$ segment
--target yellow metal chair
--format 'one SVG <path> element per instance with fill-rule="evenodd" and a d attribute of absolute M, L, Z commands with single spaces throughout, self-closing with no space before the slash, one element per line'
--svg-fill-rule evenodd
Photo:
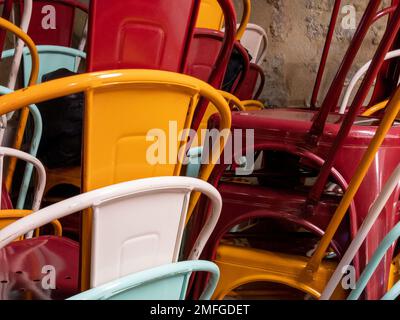
<path fill-rule="evenodd" d="M 255 111 L 262 110 L 266 107 L 264 105 L 261 101 L 255 100 L 244 100 L 246 101 L 242 101 L 242 103 L 247 111 Z"/>
<path fill-rule="evenodd" d="M 201 0 L 200 8 L 196 25 L 197 28 L 203 28 L 215 30 L 222 30 L 224 23 L 224 18 L 223 13 L 219 5 L 218 0 Z M 237 31 L 236 39 L 239 40 L 241 39 L 245 31 L 250 19 L 251 9 L 251 0 L 243 0 L 243 13 L 241 22 L 239 27 Z"/>
<path fill-rule="evenodd" d="M 28 84 L 29 86 L 33 85 L 37 82 L 39 70 L 39 58 L 37 50 L 35 45 L 31 38 L 22 30 L 10 22 L 0 17 L 0 28 L 4 29 L 12 33 L 24 42 L 29 49 L 32 61 L 32 68 Z M 29 108 L 27 104 L 21 110 L 19 117 L 19 121 L 16 134 L 13 145 L 13 148 L 19 150 L 21 147 L 26 126 L 27 121 L 29 114 Z M 12 185 L 13 176 L 15 171 L 17 161 L 15 158 L 11 158 L 8 168 L 5 181 L 7 189 L 10 190 Z"/>
<path fill-rule="evenodd" d="M 331 242 L 353 200 L 377 153 L 400 110 L 400 90 L 399 88 L 389 103 L 384 117 L 377 131 L 360 163 L 344 196 L 314 253 L 310 259 L 299 256 L 292 256 L 245 248 L 239 248 L 232 246 L 219 246 L 216 262 L 221 271 L 221 278 L 213 298 L 221 299 L 239 286 L 244 284 L 256 282 L 277 282 L 305 292 L 318 299 L 335 269 L 336 263 L 328 262 L 324 259 Z M 338 287 L 335 292 L 333 298 L 344 298 L 344 292 Z"/>
<path fill-rule="evenodd" d="M 120 182 L 155 176 L 172 176 L 181 174 L 182 162 L 185 153 L 180 151 L 187 147 L 188 134 L 187 130 L 178 140 L 178 135 L 183 129 L 189 129 L 199 99 L 203 97 L 211 102 L 217 109 L 221 117 L 220 127 L 222 134 L 219 140 L 220 148 L 214 148 L 213 156 L 217 157 L 221 154 L 230 131 L 231 115 L 228 104 L 218 91 L 202 81 L 189 76 L 162 71 L 146 70 L 117 70 L 112 71 L 84 74 L 60 79 L 44 83 L 4 96 L 0 98 L 0 115 L 23 108 L 23 106 L 44 101 L 84 91 L 86 97 L 83 150 L 82 185 L 83 192 L 89 191 Z M 84 214 L 82 236 L 82 289 L 88 289 L 91 228 L 92 214 Z M 203 167 L 200 174 L 200 179 L 207 180 L 215 165 L 211 163 Z M 190 207 L 194 207 L 200 194 L 193 194 Z M 148 157 L 148 154 L 158 156 L 160 161 Z M 162 158 L 164 149 L 166 158 Z M 156 153 L 157 143 L 159 148 Z"/>
<path fill-rule="evenodd" d="M 365 116 L 372 116 L 376 113 L 386 108 L 387 104 L 388 104 L 388 100 L 386 100 L 373 106 L 365 111 L 362 115 Z"/>

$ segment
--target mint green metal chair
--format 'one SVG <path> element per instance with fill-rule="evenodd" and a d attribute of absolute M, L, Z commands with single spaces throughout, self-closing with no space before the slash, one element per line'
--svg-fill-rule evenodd
<path fill-rule="evenodd" d="M 40 83 L 42 79 L 42 76 L 53 71 L 57 70 L 61 68 L 65 68 L 73 72 L 77 72 L 79 67 L 79 63 L 80 59 L 86 59 L 86 53 L 76 49 L 66 47 L 58 46 L 54 46 L 42 45 L 37 47 L 38 52 L 40 60 L 40 67 L 38 81 Z M 23 53 L 24 81 L 26 86 L 28 82 L 32 66 L 32 62 L 29 51 L 25 49 Z"/>
<path fill-rule="evenodd" d="M 398 223 L 387 235 L 382 242 L 375 252 L 370 261 L 361 275 L 356 285 L 356 289 L 353 290 L 348 297 L 348 300 L 358 300 L 373 274 L 388 250 L 397 240 L 400 236 L 400 223 Z M 382 298 L 382 300 L 393 300 L 397 298 L 400 294 L 400 282 L 397 282 L 390 291 L 385 294 Z"/>
<path fill-rule="evenodd" d="M 214 263 L 206 261 L 186 261 L 165 265 L 130 275 L 100 286 L 69 298 L 68 300 L 185 300 L 186 293 L 190 277 L 193 272 L 209 272 L 211 275 L 207 286 L 199 300 L 209 300 L 214 292 L 219 279 L 219 269 Z"/>

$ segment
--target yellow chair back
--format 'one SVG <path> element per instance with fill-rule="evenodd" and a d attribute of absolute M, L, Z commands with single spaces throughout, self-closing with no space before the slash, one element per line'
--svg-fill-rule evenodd
<path fill-rule="evenodd" d="M 0 115 L 20 109 L 27 105 L 35 104 L 52 99 L 81 92 L 85 92 L 84 139 L 83 148 L 82 185 L 83 193 L 113 184 L 147 177 L 180 175 L 184 153 L 178 152 L 187 148 L 188 132 L 178 142 L 178 135 L 185 129 L 189 129 L 198 101 L 202 97 L 208 100 L 215 106 L 221 117 L 220 130 L 230 133 L 231 115 L 227 102 L 215 89 L 206 83 L 190 76 L 163 71 L 147 70 L 117 70 L 85 74 L 59 79 L 34 86 L 0 97 Z M 87 289 L 90 266 L 90 246 L 92 219 L 92 213 L 84 214 L 82 230 L 82 288 Z M 146 156 L 158 142 L 160 149 L 166 149 L 166 158 L 156 162 Z M 201 168 L 200 178 L 207 181 L 215 164 L 210 163 Z M 227 136 L 220 136 L 220 148 L 213 148 L 213 156 L 219 157 L 226 143 Z M 194 193 L 191 200 L 190 207 L 192 211 L 200 195 Z M 153 130 L 155 140 L 149 139 Z M 160 156 L 160 151 L 153 154 Z"/>

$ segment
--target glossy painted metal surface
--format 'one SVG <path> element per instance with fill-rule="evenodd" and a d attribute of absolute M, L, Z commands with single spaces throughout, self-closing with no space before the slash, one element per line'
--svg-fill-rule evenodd
<path fill-rule="evenodd" d="M 367 175 L 371 168 L 375 169 L 374 167 L 377 156 L 379 157 L 378 151 L 381 147 L 395 120 L 400 110 L 400 87 L 390 101 L 384 116 L 377 130 L 359 164 L 355 171 L 348 188 L 341 201 L 315 253 L 308 263 L 307 270 L 311 272 L 316 272 L 331 239 L 336 232 L 339 225 L 340 224 L 356 194 L 359 194 L 361 185 L 369 182 Z M 393 250 L 387 255 L 387 259 L 380 268 L 380 272 L 378 272 L 376 277 L 370 282 L 370 287 L 371 291 L 367 293 L 367 298 L 374 299 L 386 289 L 390 267 L 390 261 L 386 261 L 393 255 Z M 386 207 L 392 215 L 385 217 L 388 220 L 384 226 L 378 226 L 372 233 L 385 231 L 386 234 L 398 220 L 398 206 L 397 204 L 399 197 L 400 184 L 397 190 L 392 197 L 392 201 L 388 199 Z M 389 168 L 384 167 L 380 174 L 390 174 L 382 183 L 385 184 L 390 178 L 391 174 L 397 167 L 400 157 L 398 156 L 388 160 Z M 366 242 L 367 250 L 375 250 L 377 245 L 370 245 L 369 241 L 371 236 Z M 379 191 L 374 193 L 374 197 L 384 191 L 384 184 Z M 371 199 L 368 203 L 374 203 L 375 199 Z M 380 276 L 384 278 L 384 281 L 379 280 Z M 375 233 L 371 238 L 377 238 Z M 389 169 L 389 173 L 382 171 Z M 382 236 L 376 240 L 380 241 Z M 366 216 L 368 216 L 369 211 L 368 209 Z M 364 198 L 367 195 L 363 194 Z"/>
<path fill-rule="evenodd" d="M 330 299 L 334 289 L 339 283 L 343 276 L 342 270 L 351 264 L 358 251 L 383 209 L 389 197 L 398 187 L 400 180 L 400 164 L 393 173 L 379 196 L 371 207 L 367 216 L 363 222 L 357 234 L 354 238 L 344 255 L 333 275 L 327 284 L 321 297 L 322 300 Z M 356 290 L 359 292 L 358 299 L 367 284 L 364 277 L 363 286 L 364 287 L 360 288 L 360 280 L 356 286 Z M 375 263 L 375 267 L 379 266 L 380 259 Z M 373 274 L 371 272 L 368 278 Z M 374 260 L 372 259 L 369 264 Z M 362 279 L 362 275 L 359 279 Z M 386 253 L 387 248 L 384 252 Z M 352 293 L 353 296 L 354 291 Z"/>
<path fill-rule="evenodd" d="M 251 99 L 257 100 L 260 96 L 264 88 L 265 82 L 265 77 L 264 70 L 259 66 L 255 64 L 251 63 L 249 70 L 245 79 L 242 84 L 239 88 L 236 94 L 240 100 L 253 100 Z M 257 86 L 258 83 L 258 88 Z"/>
<path fill-rule="evenodd" d="M 180 175 L 181 161 L 176 164 L 150 164 L 146 159 L 147 150 L 153 143 L 145 138 L 149 130 L 157 128 L 168 135 L 172 132 L 168 122 L 171 118 L 177 120 L 177 132 L 189 127 L 199 98 L 203 97 L 211 102 L 221 114 L 222 121 L 220 129 L 229 134 L 231 119 L 231 113 L 227 102 L 214 88 L 200 80 L 184 75 L 164 71 L 144 70 L 117 70 L 113 71 L 84 74 L 60 79 L 44 83 L 0 97 L 0 114 L 19 109 L 26 105 L 36 103 L 79 92 L 85 92 L 86 98 L 83 163 L 83 191 L 88 191 L 119 182 L 154 176 Z M 83 239 L 82 256 L 86 259 L 90 258 L 91 214 L 86 214 L 83 223 Z M 203 167 L 200 173 L 200 179 L 207 181 L 215 165 L 210 164 Z M 219 157 L 227 141 L 224 133 L 220 139 L 220 148 L 214 148 L 213 157 Z M 176 145 L 173 149 L 175 153 L 168 155 L 178 161 L 178 151 L 185 146 L 187 140 L 183 142 L 176 141 Z M 200 195 L 196 192 L 191 199 L 189 210 L 190 215 Z M 103 131 L 111 124 L 116 124 L 113 131 Z M 89 263 L 84 261 L 84 274 L 87 274 Z M 135 101 L 136 108 L 132 108 L 131 101 Z M 153 113 L 149 113 L 148 106 L 152 106 Z M 156 118 L 153 117 L 154 112 L 160 115 Z M 119 112 L 115 112 L 117 104 Z"/>
<path fill-rule="evenodd" d="M 227 36 L 223 32 L 219 31 L 204 29 L 196 29 L 188 57 L 185 73 L 208 82 L 217 88 L 221 87 L 229 61 L 229 58 L 223 63 L 219 62 L 219 58 L 224 51 L 224 46 Z M 244 70 L 240 73 L 239 77 L 234 84 L 231 91 L 234 94 L 245 83 L 250 65 L 248 55 L 245 49 L 237 41 L 232 43 L 243 59 L 244 65 Z M 205 129 L 210 115 L 214 113 L 213 108 L 207 103 L 200 103 L 195 115 L 194 121 L 191 127 L 198 129 Z M 234 38 L 229 36 L 229 39 Z M 219 65 L 219 68 L 214 67 Z M 215 71 L 218 69 L 217 74 Z"/>
<path fill-rule="evenodd" d="M 200 0 L 200 7 L 196 24 L 196 28 L 203 28 L 215 30 L 221 30 L 224 24 L 224 16 L 221 8 L 217 0 Z"/>
<path fill-rule="evenodd" d="M 36 44 L 41 45 L 54 45 L 67 47 L 71 47 L 74 29 L 74 24 L 76 12 L 77 9 L 88 13 L 88 7 L 79 0 L 34 0 L 31 22 L 28 31 L 28 33 Z M 21 6 L 23 7 L 21 0 Z"/>
<path fill-rule="evenodd" d="M 321 135 L 324 129 L 325 123 L 330 111 L 336 110 L 342 89 L 348 73 L 354 61 L 355 57 L 361 46 L 370 26 L 381 3 L 381 0 L 371 0 L 368 5 L 353 37 L 349 47 L 327 93 L 316 118 L 310 130 L 310 135 L 317 137 Z M 364 100 L 360 103 L 364 102 Z"/>
<path fill-rule="evenodd" d="M 10 245 L 12 241 L 25 234 L 31 229 L 35 229 L 47 224 L 52 221 L 89 208 L 93 209 L 93 234 L 91 240 L 93 247 L 91 258 L 90 287 L 95 287 L 117 279 L 123 276 L 167 263 L 177 262 L 181 245 L 185 219 L 188 212 L 188 200 L 193 192 L 200 192 L 209 198 L 212 203 L 212 211 L 189 255 L 189 260 L 197 260 L 203 249 L 218 220 L 222 205 L 222 198 L 216 189 L 206 182 L 197 179 L 184 177 L 157 177 L 126 182 L 91 191 L 60 202 L 26 216 L 0 230 L 0 248 Z M 163 208 L 164 215 L 155 223 L 155 216 L 159 216 L 159 208 L 154 206 L 154 201 L 158 201 Z M 148 219 L 135 220 L 135 215 L 141 212 L 145 213 Z M 55 257 L 50 256 L 48 261 Z M 115 219 L 110 215 L 114 214 Z"/>
<path fill-rule="evenodd" d="M 317 180 L 310 193 L 309 201 L 311 205 L 317 201 L 322 193 L 329 175 L 330 169 L 337 160 L 337 156 L 339 151 L 343 146 L 345 140 L 352 129 L 355 119 L 360 112 L 362 106 L 375 79 L 379 72 L 380 68 L 383 64 L 387 53 L 388 53 L 394 42 L 397 34 L 400 29 L 400 6 L 398 6 L 391 19 L 386 31 L 372 61 L 371 66 L 366 74 L 349 110 L 337 135 L 331 149 L 328 154 Z M 318 130 L 320 130 L 318 123 L 324 116 L 324 112 L 319 112 L 319 113 L 310 131 L 310 136 L 318 136 Z"/>
<path fill-rule="evenodd" d="M 269 42 L 268 40 L 268 36 L 265 30 L 261 27 L 255 24 L 248 23 L 244 34 L 240 40 L 241 44 L 247 49 L 249 53 L 252 57 L 251 63 L 254 63 L 261 66 L 266 58 L 268 47 Z"/>
<path fill-rule="evenodd" d="M 348 85 L 341 104 L 339 109 L 339 113 L 344 114 L 348 106 L 348 105 L 352 92 L 362 76 L 367 72 L 371 65 L 371 61 L 369 61 L 361 67 L 355 74 Z M 400 56 L 400 49 L 392 51 L 391 51 L 387 53 L 384 60 L 386 61 L 392 59 L 396 58 Z"/>
<path fill-rule="evenodd" d="M 189 51 L 188 58 L 185 70 L 186 74 L 190 75 L 212 84 L 215 88 L 220 88 L 224 79 L 229 60 L 228 57 L 223 65 L 216 68 L 220 54 L 223 50 L 223 45 L 226 36 L 223 32 L 209 29 L 197 29 L 195 31 L 193 40 Z M 248 68 L 249 64 L 249 60 L 246 50 L 237 42 L 231 43 L 240 53 L 243 58 L 246 65 L 246 71 Z M 230 57 L 231 51 L 225 53 Z M 241 83 L 244 79 L 243 75 L 241 77 Z M 218 69 L 217 76 L 214 70 Z"/>
<path fill-rule="evenodd" d="M 325 284 L 335 269 L 336 265 L 334 262 L 324 262 L 319 273 L 314 278 L 305 283 L 299 275 L 306 265 L 308 259 L 304 257 L 296 259 L 293 256 L 281 253 L 276 253 L 260 250 L 236 247 L 234 246 L 223 245 L 219 247 L 215 263 L 217 264 L 223 277 L 221 277 L 214 295 L 213 299 L 223 299 L 233 290 L 243 285 L 258 282 L 279 283 L 301 291 L 309 295 L 315 299 L 318 299 L 323 289 Z M 343 291 L 338 290 L 335 296 L 336 300 L 345 298 Z"/>
<path fill-rule="evenodd" d="M 30 37 L 19 28 L 13 24 L 4 19 L 0 18 L 0 28 L 8 31 L 14 34 L 20 39 L 22 39 L 28 48 L 31 54 L 32 60 L 32 69 L 29 80 L 29 85 L 34 85 L 37 81 L 39 69 L 39 57 L 35 45 Z M 21 111 L 18 124 L 17 131 L 13 144 L 13 148 L 19 150 L 21 147 L 27 121 L 29 113 L 29 108 L 25 106 Z M 11 190 L 12 181 L 16 165 L 16 158 L 11 159 L 7 170 L 5 182 L 8 190 Z M 5 119 L 6 114 L 4 112 L 1 118 Z M 2 121 L 6 123 L 6 119 Z"/>
<path fill-rule="evenodd" d="M 255 129 L 255 143 L 256 149 L 285 150 L 290 154 L 304 150 L 310 153 L 309 158 L 313 155 L 320 159 L 317 168 L 321 167 L 333 143 L 343 121 L 343 116 L 335 114 L 330 114 L 322 137 L 318 146 L 312 147 L 307 142 L 307 135 L 315 116 L 315 112 L 289 109 L 267 109 L 262 111 L 250 112 L 235 112 L 232 116 L 232 129 Z M 400 127 L 398 123 L 389 132 L 380 149 L 372 167 L 355 198 L 350 214 L 350 223 L 347 227 L 347 232 L 354 236 L 367 213 L 370 205 L 381 191 L 386 180 L 397 165 L 400 158 L 400 148 L 398 144 L 398 138 L 400 134 Z M 373 136 L 376 130 L 376 124 L 380 122 L 371 118 L 358 118 L 349 135 L 346 139 L 343 148 L 339 150 L 334 170 L 330 172 L 338 184 L 345 190 L 354 173 L 356 168 Z M 396 208 L 400 192 L 391 196 L 385 209 L 367 241 L 367 245 L 362 248 L 359 257 L 360 261 L 359 268 L 363 267 L 371 253 L 385 235 L 397 221 Z M 320 214 L 314 215 L 318 206 L 313 208 L 312 212 L 307 212 L 305 203 L 299 201 L 297 205 L 298 215 L 306 220 L 317 219 Z M 286 200 L 276 196 L 271 197 L 268 202 L 264 202 L 263 207 L 282 206 L 282 203 L 290 202 L 292 195 L 286 191 L 282 195 Z M 254 194 L 252 188 L 242 186 L 239 190 L 231 195 L 231 199 L 237 199 L 246 194 Z M 213 175 L 213 181 L 217 186 L 225 168 L 217 168 Z M 383 289 L 379 284 L 387 280 L 387 273 L 383 272 L 384 278 L 376 286 L 372 292 L 377 292 Z M 247 199 L 247 206 L 257 202 L 256 192 L 253 199 Z M 321 214 L 321 220 L 317 224 L 320 229 L 326 227 L 323 223 Z M 226 224 L 226 229 L 218 225 L 217 230 L 221 228 L 226 233 L 231 226 Z M 221 225 L 226 212 L 225 207 L 221 216 Z M 275 214 L 286 211 L 284 209 L 274 210 Z M 390 266 L 390 257 L 386 261 L 386 266 Z M 331 217 L 334 212 L 333 207 L 330 212 Z M 250 206 L 248 212 L 252 211 Z"/>
<path fill-rule="evenodd" d="M 97 0 L 90 3 L 90 15 L 88 45 L 88 62 L 87 71 L 95 71 L 130 68 L 163 70 L 177 72 L 182 72 L 185 64 L 187 52 L 190 44 L 199 6 L 199 0 L 178 0 L 170 1 L 160 0 L 114 1 L 111 6 L 109 0 Z M 179 7 L 179 14 L 175 11 L 170 6 Z"/>
<path fill-rule="evenodd" d="M 210 300 L 211 297 L 217 285 L 219 277 L 219 269 L 215 264 L 208 261 L 184 261 L 179 263 L 170 264 L 132 274 L 128 276 L 92 289 L 72 297 L 68 300 L 185 300 L 189 279 L 193 272 L 206 272 L 211 274 L 210 280 L 205 290 L 201 295 L 200 300 Z"/>
<path fill-rule="evenodd" d="M 218 0 L 201 0 L 200 8 L 198 17 L 196 25 L 196 28 L 201 28 L 215 30 L 220 31 L 224 25 L 224 21 L 228 19 Z M 240 23 L 237 27 L 236 38 L 237 40 L 241 40 L 246 30 L 250 20 L 251 12 L 251 0 L 242 0 L 243 10 L 242 17 Z"/>
<path fill-rule="evenodd" d="M 338 18 L 342 0 L 335 0 L 335 2 L 327 35 L 318 71 L 316 80 L 315 82 L 311 100 L 311 109 L 314 110 L 317 108 L 317 104 L 318 100 L 319 92 L 325 70 L 326 64 L 330 50 Z"/>
<path fill-rule="evenodd" d="M 34 299 L 46 300 L 55 299 L 55 300 L 67 298 L 79 292 L 79 244 L 68 239 L 51 236 L 46 236 L 28 240 L 13 242 L 6 247 L 0 250 L 0 300 L 21 300 Z M 43 289 L 42 281 L 49 271 L 43 267 L 50 265 L 54 266 L 56 273 L 56 289 Z"/>

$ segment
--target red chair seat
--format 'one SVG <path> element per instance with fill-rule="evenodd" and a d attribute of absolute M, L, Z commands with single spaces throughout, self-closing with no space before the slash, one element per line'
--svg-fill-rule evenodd
<path fill-rule="evenodd" d="M 35 300 L 59 300 L 67 298 L 79 292 L 79 244 L 69 239 L 51 236 L 45 236 L 27 240 L 14 242 L 0 250 L 0 300 L 20 300 L 24 299 Z M 45 280 L 46 273 L 41 273 L 44 266 L 53 266 L 55 269 L 56 285 L 56 289 L 44 289 L 41 282 Z"/>

